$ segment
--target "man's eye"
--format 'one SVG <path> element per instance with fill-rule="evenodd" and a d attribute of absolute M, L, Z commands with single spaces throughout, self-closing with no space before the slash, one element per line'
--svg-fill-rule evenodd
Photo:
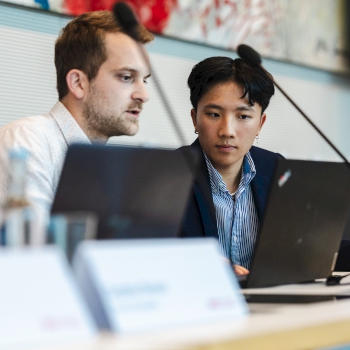
<path fill-rule="evenodd" d="M 217 113 L 207 113 L 207 115 L 211 117 L 218 118 L 220 115 Z"/>
<path fill-rule="evenodd" d="M 122 76 L 120 77 L 122 81 L 126 82 L 130 81 L 132 77 L 130 76 Z"/>
<path fill-rule="evenodd" d="M 245 120 L 250 118 L 250 116 L 248 115 L 240 115 L 239 118 Z"/>

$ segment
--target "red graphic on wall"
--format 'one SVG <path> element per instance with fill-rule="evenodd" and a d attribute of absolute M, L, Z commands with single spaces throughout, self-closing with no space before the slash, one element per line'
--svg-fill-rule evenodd
<path fill-rule="evenodd" d="M 123 2 L 125 2 L 133 9 L 139 20 L 147 29 L 153 32 L 161 34 L 166 26 L 172 11 L 177 5 L 177 0 L 128 0 Z M 88 1 L 84 0 L 65 0 L 65 9 L 68 14 L 77 15 L 90 11 L 107 10 L 111 10 L 116 2 L 115 0 L 92 0 Z"/>

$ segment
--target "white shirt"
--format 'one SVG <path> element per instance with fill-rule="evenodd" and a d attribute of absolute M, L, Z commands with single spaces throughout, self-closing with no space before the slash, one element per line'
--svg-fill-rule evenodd
<path fill-rule="evenodd" d="M 86 135 L 69 112 L 61 102 L 57 102 L 51 110 L 49 114 L 27 117 L 13 122 L 5 126 L 0 129 L 0 204 L 4 204 L 7 195 L 8 179 L 7 173 L 8 165 L 8 150 L 21 147 L 29 151 L 29 155 L 27 163 L 27 185 L 26 189 L 27 197 L 34 207 L 48 217 L 60 176 L 65 156 L 69 145 L 76 143 L 91 143 Z"/>

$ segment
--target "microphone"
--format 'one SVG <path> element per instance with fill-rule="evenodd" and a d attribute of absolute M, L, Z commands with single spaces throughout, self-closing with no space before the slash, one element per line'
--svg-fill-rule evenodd
<path fill-rule="evenodd" d="M 237 47 L 237 52 L 240 57 L 249 64 L 253 66 L 260 66 L 262 62 L 261 57 L 259 54 L 259 53 L 249 46 L 244 44 L 242 44 Z"/>
<path fill-rule="evenodd" d="M 133 38 L 136 42 L 140 42 L 137 36 L 137 31 L 139 23 L 130 7 L 126 3 L 122 2 L 118 2 L 113 6 L 113 11 L 114 17 L 118 24 L 122 27 L 126 34 Z M 152 77 L 157 91 L 169 117 L 175 131 L 182 144 L 182 145 L 186 144 L 186 139 L 177 120 L 168 100 L 165 95 L 155 71 L 152 69 Z M 140 47 L 140 52 L 146 62 L 150 62 L 144 51 Z"/>
<path fill-rule="evenodd" d="M 309 123 L 317 132 L 329 145 L 344 161 L 350 169 L 350 164 L 346 157 L 342 153 L 327 137 L 312 121 L 300 108 L 291 98 L 279 85 L 273 78 L 265 69 L 261 64 L 262 62 L 261 57 L 259 53 L 249 46 L 244 44 L 242 44 L 237 47 L 237 53 L 244 61 L 250 65 L 255 67 L 259 67 L 265 71 L 279 91 L 284 95 L 287 99 L 299 112 Z"/>
<path fill-rule="evenodd" d="M 135 40 L 138 41 L 136 34 L 136 29 L 138 25 L 138 21 L 135 16 L 135 15 L 131 9 L 126 3 L 122 2 L 118 2 L 114 5 L 113 10 L 113 15 L 117 22 L 125 31 L 125 32 Z"/>

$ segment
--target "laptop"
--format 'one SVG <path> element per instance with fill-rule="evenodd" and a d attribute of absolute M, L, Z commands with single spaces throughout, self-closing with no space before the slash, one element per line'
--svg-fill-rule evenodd
<path fill-rule="evenodd" d="M 98 217 L 97 239 L 118 238 L 151 238 L 174 237 L 178 235 L 182 218 L 187 202 L 195 169 L 196 158 L 194 154 L 184 153 L 184 150 L 175 150 L 121 146 L 89 145 L 77 144 L 71 146 L 68 150 L 51 211 L 52 214 L 92 213 Z"/>
<path fill-rule="evenodd" d="M 314 281 L 316 279 L 328 277 L 332 272 L 350 208 L 350 169 L 343 163 L 280 159 L 277 164 L 264 216 L 254 252 L 250 268 L 250 273 L 240 279 L 240 283 L 243 288 L 249 288 Z"/>
<path fill-rule="evenodd" d="M 339 251 L 338 258 L 335 267 L 335 271 L 350 271 L 350 212 L 349 212 L 342 239 L 342 243 L 340 248 Z"/>

